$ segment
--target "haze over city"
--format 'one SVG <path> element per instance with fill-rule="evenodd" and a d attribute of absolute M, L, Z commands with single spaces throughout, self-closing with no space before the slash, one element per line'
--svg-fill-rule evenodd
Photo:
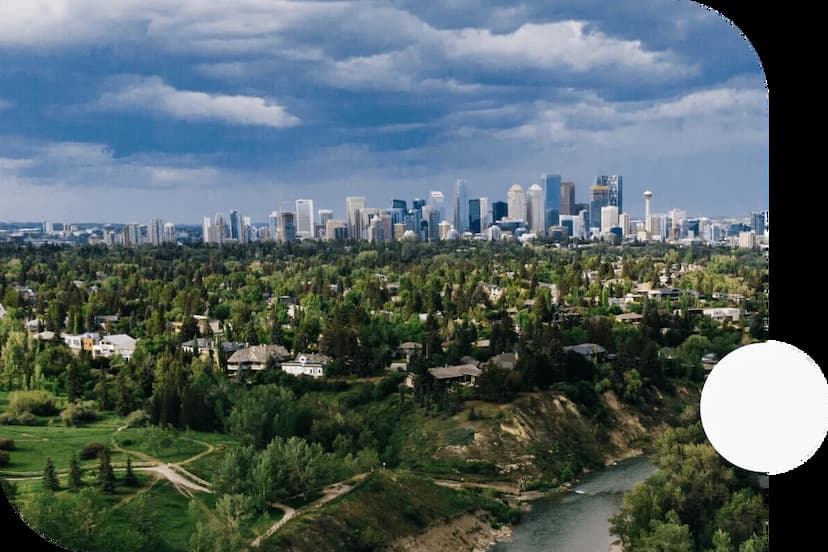
<path fill-rule="evenodd" d="M 45 16 L 27 2 L 11 0 L 0 8 L 0 221 L 142 221 L 154 218 L 198 224 L 204 215 L 236 209 L 262 223 L 281 202 L 307 198 L 343 219 L 345 196 L 365 196 L 369 205 L 388 207 L 391 198 L 428 197 L 431 190 L 443 190 L 449 202 L 457 179 L 467 180 L 470 196 L 502 200 L 513 182 L 527 189 L 545 172 L 574 183 L 578 200 L 587 201 L 597 175 L 623 175 L 629 213 L 643 218 L 643 191 L 654 189 L 656 210 L 683 209 L 691 216 L 741 216 L 768 208 L 768 98 L 760 61 L 747 40 L 726 19 L 696 3 L 659 1 L 522 3 L 456 1 L 442 5 L 411 2 L 220 2 L 124 1 L 115 5 L 93 0 L 76 1 Z"/>

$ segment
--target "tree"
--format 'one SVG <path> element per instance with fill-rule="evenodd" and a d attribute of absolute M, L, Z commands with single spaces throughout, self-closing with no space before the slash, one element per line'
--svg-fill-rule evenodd
<path fill-rule="evenodd" d="M 51 491 L 55 491 L 59 489 L 59 484 L 57 472 L 50 456 L 47 460 L 43 478 L 43 487 Z"/>
<path fill-rule="evenodd" d="M 113 494 L 115 491 L 115 486 L 116 482 L 113 468 L 111 464 L 111 457 L 109 449 L 106 447 L 101 450 L 99 457 L 100 461 L 98 473 L 98 483 L 104 493 L 109 494 Z"/>
<path fill-rule="evenodd" d="M 68 483 L 70 489 L 77 490 L 82 486 L 82 474 L 76 453 L 73 452 L 69 462 Z"/>
<path fill-rule="evenodd" d="M 195 552 L 237 552 L 247 550 L 250 543 L 243 537 L 240 527 L 249 518 L 252 507 L 250 499 L 243 495 L 223 495 L 216 504 L 214 515 L 209 516 L 208 519 L 197 522 L 195 530 L 190 539 L 190 551 Z M 189 506 L 191 514 L 195 517 L 201 514 L 196 501 L 191 501 Z"/>
<path fill-rule="evenodd" d="M 127 455 L 126 472 L 123 480 L 125 485 L 132 487 L 138 486 L 138 482 L 137 478 L 134 473 L 132 468 L 131 457 Z"/>

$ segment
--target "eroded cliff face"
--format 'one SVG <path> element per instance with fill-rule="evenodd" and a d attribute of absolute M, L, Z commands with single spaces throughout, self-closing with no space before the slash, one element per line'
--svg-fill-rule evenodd
<path fill-rule="evenodd" d="M 651 446 L 655 438 L 672 424 L 692 422 L 698 415 L 699 391 L 682 387 L 672 396 L 659 395 L 655 405 L 645 409 L 623 403 L 612 390 L 601 394 L 599 405 L 588 412 L 560 393 L 546 392 L 523 395 L 511 404 L 499 405 L 471 402 L 454 418 L 461 428 L 475 432 L 469 444 L 440 447 L 433 456 L 439 460 L 493 466 L 497 472 L 477 473 L 470 469 L 469 477 L 475 479 L 493 478 L 512 482 L 516 485 L 543 478 L 564 482 L 559 473 L 549 473 L 557 469 L 593 467 L 642 454 Z"/>

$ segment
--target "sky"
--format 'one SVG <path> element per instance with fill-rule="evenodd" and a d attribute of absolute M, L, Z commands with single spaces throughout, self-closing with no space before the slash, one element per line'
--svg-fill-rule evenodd
<path fill-rule="evenodd" d="M 156 217 L 179 223 L 199 223 L 204 216 L 235 209 L 261 223 L 282 202 L 305 198 L 343 218 L 346 195 L 367 196 L 369 206 L 388 207 L 393 196 L 408 200 L 441 189 L 450 202 L 457 178 L 468 180 L 468 196 L 504 200 L 513 182 L 528 187 L 546 172 L 576 184 L 576 201 L 585 202 L 596 175 L 621 174 L 624 182 L 624 209 L 634 217 L 643 215 L 643 191 L 651 189 L 653 213 L 681 207 L 691 216 L 742 216 L 767 207 L 769 146 L 768 89 L 758 55 L 739 29 L 720 14 L 690 0 L 560 0 L 552 3 L 467 0 L 370 2 L 245 0 L 5 0 L 0 3 L 0 221 L 146 222 Z"/>

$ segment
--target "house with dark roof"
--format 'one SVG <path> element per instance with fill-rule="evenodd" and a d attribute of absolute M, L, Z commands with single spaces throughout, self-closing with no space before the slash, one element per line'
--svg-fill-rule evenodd
<path fill-rule="evenodd" d="M 514 370 L 516 367 L 518 359 L 518 354 L 511 352 L 504 352 L 490 358 L 486 363 L 486 365 L 493 366 L 501 369 Z"/>
<path fill-rule="evenodd" d="M 599 363 L 604 361 L 607 355 L 607 351 L 603 346 L 592 343 L 583 343 L 578 345 L 563 347 L 563 351 L 567 352 L 571 351 L 580 355 L 595 363 Z"/>
<path fill-rule="evenodd" d="M 397 348 L 396 352 L 397 358 L 405 358 L 409 360 L 413 356 L 418 353 L 422 352 L 423 346 L 419 343 L 410 341 L 401 343 Z"/>

